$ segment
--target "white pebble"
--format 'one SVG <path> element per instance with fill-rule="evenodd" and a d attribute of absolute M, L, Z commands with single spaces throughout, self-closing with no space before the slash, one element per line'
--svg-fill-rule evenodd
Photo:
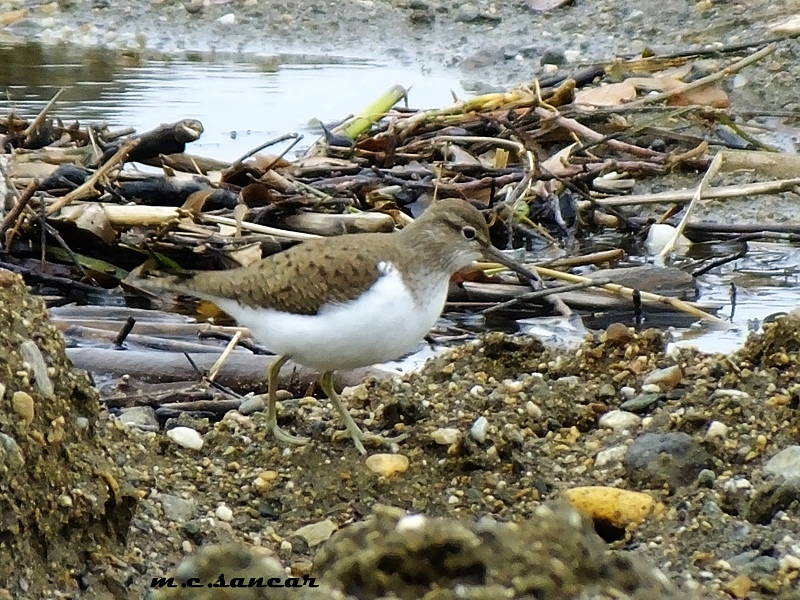
<path fill-rule="evenodd" d="M 489 425 L 488 421 L 484 416 L 480 416 L 473 424 L 470 430 L 470 436 L 477 442 L 481 444 L 486 441 Z"/>
<path fill-rule="evenodd" d="M 287 540 L 283 540 L 280 544 L 280 550 L 284 553 L 291 553 L 293 550 L 293 545 Z"/>
<path fill-rule="evenodd" d="M 459 503 L 460 501 L 458 497 L 454 495 L 451 495 L 448 499 L 448 504 L 454 505 Z"/>
<path fill-rule="evenodd" d="M 203 444 L 202 436 L 195 430 L 191 428 L 182 426 L 179 426 L 167 431 L 167 436 L 179 445 L 188 448 L 198 450 L 202 448 Z"/>
<path fill-rule="evenodd" d="M 594 465 L 597 467 L 602 467 L 614 463 L 618 463 L 623 458 L 627 451 L 627 446 L 623 445 L 619 445 L 599 452 L 596 456 Z"/>
<path fill-rule="evenodd" d="M 227 13 L 216 19 L 218 23 L 226 25 L 231 25 L 235 24 L 235 13 Z"/>
<path fill-rule="evenodd" d="M 449 446 L 457 441 L 459 437 L 459 430 L 454 428 L 439 428 L 431 433 L 431 437 L 437 444 Z"/>
<path fill-rule="evenodd" d="M 217 508 L 215 512 L 216 517 L 222 521 L 229 522 L 233 519 L 233 512 L 228 506 L 224 504 L 220 504 Z"/>
<path fill-rule="evenodd" d="M 520 392 L 523 388 L 523 382 L 507 379 L 503 381 L 504 388 L 510 393 L 513 394 Z"/>
<path fill-rule="evenodd" d="M 598 423 L 600 427 L 611 429 L 615 431 L 629 429 L 636 426 L 641 422 L 641 418 L 637 415 L 628 411 L 618 410 L 613 410 L 606 413 L 599 418 Z"/>
<path fill-rule="evenodd" d="M 484 394 L 485 393 L 485 389 L 480 385 L 476 385 L 471 388 L 469 393 L 474 396 L 480 396 Z"/>
<path fill-rule="evenodd" d="M 526 404 L 526 411 L 529 416 L 536 419 L 540 419 L 543 414 L 541 408 L 532 401 L 528 401 Z"/>
<path fill-rule="evenodd" d="M 399 532 L 412 531 L 421 529 L 426 522 L 425 516 L 420 514 L 412 514 L 404 516 L 397 522 L 396 529 Z"/>
<path fill-rule="evenodd" d="M 651 383 L 643 385 L 641 389 L 643 393 L 661 393 L 661 387 L 657 384 Z"/>
<path fill-rule="evenodd" d="M 706 433 L 706 438 L 726 438 L 729 430 L 729 427 L 723 423 L 718 421 L 712 421 L 709 426 Z"/>

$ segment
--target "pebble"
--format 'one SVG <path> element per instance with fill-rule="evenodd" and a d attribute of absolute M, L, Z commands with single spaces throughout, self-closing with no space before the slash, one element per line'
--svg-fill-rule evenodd
<path fill-rule="evenodd" d="M 640 424 L 642 419 L 634 413 L 622 410 L 611 410 L 600 417 L 598 421 L 599 426 L 617 431 L 621 430 L 630 429 Z"/>
<path fill-rule="evenodd" d="M 377 474 L 387 477 L 397 474 L 405 473 L 409 467 L 409 460 L 406 456 L 399 454 L 378 453 L 370 456 L 366 459 L 365 464 L 369 470 Z"/>
<path fill-rule="evenodd" d="M 564 494 L 564 498 L 569 502 L 580 512 L 588 516 L 595 521 L 601 521 L 622 529 L 641 522 L 655 511 L 657 506 L 653 498 L 644 493 L 604 486 L 589 486 L 569 489 Z"/>
<path fill-rule="evenodd" d="M 234 13 L 226 13 L 217 19 L 216 21 L 221 24 L 227 25 L 231 25 L 235 24 L 236 19 Z"/>
<path fill-rule="evenodd" d="M 439 428 L 431 433 L 431 437 L 436 444 L 445 445 L 451 445 L 459 439 L 460 435 L 460 430 L 453 428 Z"/>
<path fill-rule="evenodd" d="M 598 389 L 597 394 L 597 398 L 608 399 L 614 398 L 618 395 L 615 387 L 612 383 L 605 383 Z"/>
<path fill-rule="evenodd" d="M 227 522 L 232 521 L 233 517 L 233 511 L 228 506 L 224 504 L 220 504 L 215 511 L 215 516 L 222 521 Z"/>
<path fill-rule="evenodd" d="M 119 420 L 129 426 L 149 429 L 152 428 L 158 428 L 158 422 L 156 418 L 155 410 L 149 406 L 137 406 L 129 408 L 122 409 Z"/>
<path fill-rule="evenodd" d="M 512 380 L 510 379 L 505 379 L 502 383 L 508 393 L 513 394 L 519 393 L 523 389 L 524 385 L 521 381 Z"/>
<path fill-rule="evenodd" d="M 525 407 L 527 414 L 531 417 L 535 419 L 540 419 L 543 415 L 542 409 L 532 401 L 527 401 Z"/>
<path fill-rule="evenodd" d="M 628 478 L 637 485 L 644 485 L 648 487 L 660 487 L 667 484 L 673 490 L 681 486 L 691 484 L 702 470 L 709 466 L 710 458 L 707 452 L 687 434 L 682 432 L 672 432 L 664 434 L 646 433 L 637 437 L 628 449 L 624 461 Z"/>
<path fill-rule="evenodd" d="M 792 445 L 784 449 L 769 459 L 764 468 L 766 472 L 776 476 L 783 476 L 786 480 L 795 477 L 800 477 L 800 445 Z"/>
<path fill-rule="evenodd" d="M 159 501 L 165 516 L 170 520 L 175 522 L 184 523 L 189 521 L 195 516 L 197 508 L 196 503 L 192 500 L 179 497 L 174 495 L 166 494 L 158 494 L 155 499 Z"/>
<path fill-rule="evenodd" d="M 480 416 L 473 424 L 470 430 L 470 436 L 478 443 L 482 444 L 486 441 L 489 425 L 488 420 L 484 416 Z"/>
<path fill-rule="evenodd" d="M 602 467 L 614 463 L 619 463 L 627 451 L 627 445 L 620 445 L 598 452 L 594 463 L 596 467 Z"/>
<path fill-rule="evenodd" d="M 338 528 L 338 524 L 329 519 L 303 526 L 296 530 L 293 535 L 301 538 L 307 543 L 309 547 L 314 547 L 328 540 Z"/>
<path fill-rule="evenodd" d="M 647 384 L 643 384 L 641 389 L 644 394 L 659 394 L 662 390 L 660 385 L 652 383 Z"/>
<path fill-rule="evenodd" d="M 733 598 L 740 599 L 744 599 L 748 597 L 753 582 L 746 574 L 740 574 L 724 586 L 725 591 L 729 593 Z"/>
<path fill-rule="evenodd" d="M 675 365 L 669 367 L 657 370 L 652 372 L 646 376 L 643 382 L 644 385 L 652 384 L 656 384 L 663 390 L 671 390 L 678 386 L 683 378 L 683 374 L 679 366 Z"/>
<path fill-rule="evenodd" d="M 712 488 L 716 480 L 716 473 L 712 470 L 708 469 L 704 469 L 699 472 L 697 479 L 698 487 Z"/>
<path fill-rule="evenodd" d="M 1 381 L 0 383 L 0 401 L 2 401 L 5 395 L 6 387 Z"/>
<path fill-rule="evenodd" d="M 709 426 L 706 432 L 706 439 L 721 438 L 726 438 L 730 427 L 719 421 L 712 421 Z"/>
<path fill-rule="evenodd" d="M 14 438 L 4 433 L 0 432 L 0 454 L 1 464 L 4 469 L 13 470 L 19 469 L 25 466 L 25 459 L 19 446 Z"/>
<path fill-rule="evenodd" d="M 605 341 L 609 343 L 621 346 L 628 343 L 633 340 L 633 333 L 627 326 L 621 323 L 612 323 L 606 330 L 604 336 Z"/>
<path fill-rule="evenodd" d="M 248 416 L 254 413 L 263 411 L 267 408 L 262 396 L 254 396 L 244 399 L 239 406 L 238 412 L 243 415 Z"/>
<path fill-rule="evenodd" d="M 355 400 L 364 401 L 369 398 L 369 391 L 366 385 L 362 384 L 354 386 L 347 386 L 342 389 L 341 396 L 344 398 L 351 398 Z"/>
<path fill-rule="evenodd" d="M 180 446 L 196 450 L 202 449 L 203 444 L 203 439 L 199 432 L 191 428 L 182 426 L 179 426 L 167 431 L 167 436 Z"/>
<path fill-rule="evenodd" d="M 47 366 L 41 352 L 36 343 L 31 340 L 25 340 L 19 347 L 20 354 L 25 361 L 30 365 L 34 375 L 34 380 L 38 391 L 47 398 L 52 398 L 54 394 L 54 388 L 48 372 Z"/>
<path fill-rule="evenodd" d="M 635 413 L 642 413 L 647 411 L 654 405 L 663 399 L 663 395 L 656 393 L 644 393 L 624 402 L 620 405 L 620 409 Z"/>
<path fill-rule="evenodd" d="M 16 415 L 18 416 L 25 426 L 29 425 L 34 419 L 34 400 L 29 394 L 23 391 L 15 391 L 12 397 L 12 407 Z"/>

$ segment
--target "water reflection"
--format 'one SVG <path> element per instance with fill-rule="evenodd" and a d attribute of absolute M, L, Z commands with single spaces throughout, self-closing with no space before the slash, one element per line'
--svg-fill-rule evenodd
<path fill-rule="evenodd" d="M 409 100 L 416 106 L 438 106 L 452 102 L 451 89 L 463 97 L 464 92 L 454 77 L 445 73 L 435 74 L 366 59 L 303 55 L 281 55 L 265 58 L 219 55 L 190 54 L 178 58 L 162 57 L 150 58 L 98 49 L 80 50 L 65 45 L 50 47 L 31 45 L 0 48 L 0 85 L 5 92 L 0 103 L 0 115 L 14 110 L 22 116 L 34 116 L 61 87 L 68 87 L 51 114 L 67 121 L 73 120 L 106 122 L 113 127 L 133 127 L 142 132 L 163 123 L 190 117 L 204 123 L 205 135 L 189 149 L 193 153 L 229 161 L 271 137 L 293 131 L 310 133 L 309 141 L 317 134 L 308 127 L 309 120 L 335 121 L 359 110 L 393 84 L 413 85 Z"/>

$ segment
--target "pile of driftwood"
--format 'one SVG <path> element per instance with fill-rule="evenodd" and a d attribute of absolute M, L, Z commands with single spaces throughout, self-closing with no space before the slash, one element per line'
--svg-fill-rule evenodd
<path fill-rule="evenodd" d="M 196 324 L 190 319 L 135 313 L 133 308 L 155 300 L 138 294 L 128 276 L 144 266 L 163 270 L 228 268 L 249 263 L 310 237 L 366 231 L 392 231 L 439 197 L 465 197 L 488 212 L 496 246 L 533 248 L 540 277 L 536 290 L 488 265 L 464 277 L 451 296 L 451 308 L 489 313 L 505 311 L 515 317 L 581 308 L 624 311 L 629 316 L 650 310 L 671 310 L 719 323 L 708 307 L 692 303 L 694 275 L 744 255 L 745 246 L 711 262 L 695 262 L 690 273 L 663 267 L 618 267 L 628 257 L 621 245 L 583 254 L 578 243 L 597 231 L 616 231 L 640 245 L 653 224 L 667 226 L 667 238 L 648 249 L 668 259 L 691 239 L 797 233 L 783 225 L 710 225 L 690 219 L 694 207 L 705 199 L 795 191 L 800 178 L 774 179 L 785 172 L 798 172 L 795 157 L 778 154 L 757 140 L 730 107 L 724 81 L 777 49 L 773 43 L 743 57 L 688 55 L 615 62 L 559 81 L 542 82 L 459 101 L 441 109 L 413 110 L 399 106 L 407 91 L 397 85 L 361 113 L 331 128 L 298 159 L 286 158 L 301 136 L 290 133 L 228 164 L 188 154 L 185 148 L 202 134 L 202 123 L 187 119 L 143 134 L 61 122 L 48 116 L 57 97 L 32 121 L 13 114 L 0 119 L 3 142 L 0 215 L 0 266 L 21 273 L 53 306 L 90 303 L 103 307 L 54 311 L 73 339 L 94 340 L 93 346 L 122 346 L 134 320 L 138 322 L 127 342 L 181 352 L 219 351 L 219 342 L 173 340 L 174 334 L 203 331 L 204 337 L 244 340 L 238 328 Z M 675 172 L 695 174 L 694 189 L 632 195 L 637 182 Z M 768 180 L 715 188 L 712 180 L 721 172 L 745 169 Z M 265 154 L 266 147 L 284 145 L 282 154 Z M 213 361 L 196 366 L 200 372 L 213 367 Z M 559 301 L 544 301 L 555 292 Z M 143 377 L 150 367 L 138 365 Z"/>

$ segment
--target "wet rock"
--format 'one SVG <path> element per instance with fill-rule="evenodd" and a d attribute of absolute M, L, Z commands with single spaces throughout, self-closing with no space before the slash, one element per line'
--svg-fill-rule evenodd
<path fill-rule="evenodd" d="M 369 470 L 385 477 L 403 473 L 409 469 L 409 460 L 406 456 L 398 454 L 378 453 L 370 456 L 366 459 L 365 464 Z"/>
<path fill-rule="evenodd" d="M 666 485 L 673 489 L 692 483 L 701 470 L 709 466 L 710 460 L 708 453 L 687 434 L 679 431 L 665 434 L 647 433 L 637 437 L 629 448 L 624 459 L 628 479 L 637 485 L 654 488 Z"/>
<path fill-rule="evenodd" d="M 157 430 L 158 426 L 155 410 L 149 406 L 139 406 L 123 409 L 118 419 L 127 425 L 141 428 L 147 430 Z"/>
<path fill-rule="evenodd" d="M 792 445 L 782 450 L 771 458 L 765 465 L 764 470 L 768 473 L 788 479 L 795 477 L 800 477 L 800 445 Z"/>
<path fill-rule="evenodd" d="M 778 479 L 772 480 L 757 488 L 748 507 L 745 517 L 751 522 L 764 525 L 769 524 L 778 512 L 789 508 L 791 504 L 800 498 L 800 476 L 794 476 L 787 479 L 779 475 Z"/>
<path fill-rule="evenodd" d="M 30 296 L 21 278 L 0 268 L 0 381 L 5 389 L 6 402 L 0 409 L 0 463 L 4 471 L 0 479 L 0 540 L 0 587 L 16 598 L 48 597 L 63 585 L 63 573 L 83 573 L 87 556 L 101 548 L 110 555 L 121 551 L 120 543 L 127 533 L 136 498 L 93 426 L 79 428 L 80 419 L 97 422 L 100 410 L 97 394 L 85 374 L 74 371 L 66 358 L 62 334 L 51 324 L 43 300 Z M 53 387 L 52 398 L 47 397 L 47 386 L 17 375 L 27 371 L 30 363 L 19 351 L 23 342 L 34 340 Z M 99 582 L 93 588 L 94 594 L 105 593 L 105 585 Z"/>
<path fill-rule="evenodd" d="M 547 49 L 542 53 L 540 61 L 542 65 L 555 65 L 560 66 L 567 63 L 566 57 L 563 51 L 559 49 Z"/>
<path fill-rule="evenodd" d="M 565 504 L 541 505 L 530 520 L 512 524 L 486 519 L 476 522 L 429 518 L 418 515 L 401 516 L 396 509 L 382 508 L 364 522 L 354 523 L 334 535 L 315 556 L 313 571 L 321 574 L 322 583 L 361 598 L 374 598 L 392 595 L 405 599 L 420 598 L 437 589 L 437 598 L 479 599 L 534 596 L 539 600 L 552 600 L 568 598 L 614 597 L 615 590 L 624 589 L 630 598 L 654 600 L 670 598 L 674 591 L 666 580 L 635 555 L 617 551 L 607 552 L 606 546 L 594 532 L 591 523 Z"/>

